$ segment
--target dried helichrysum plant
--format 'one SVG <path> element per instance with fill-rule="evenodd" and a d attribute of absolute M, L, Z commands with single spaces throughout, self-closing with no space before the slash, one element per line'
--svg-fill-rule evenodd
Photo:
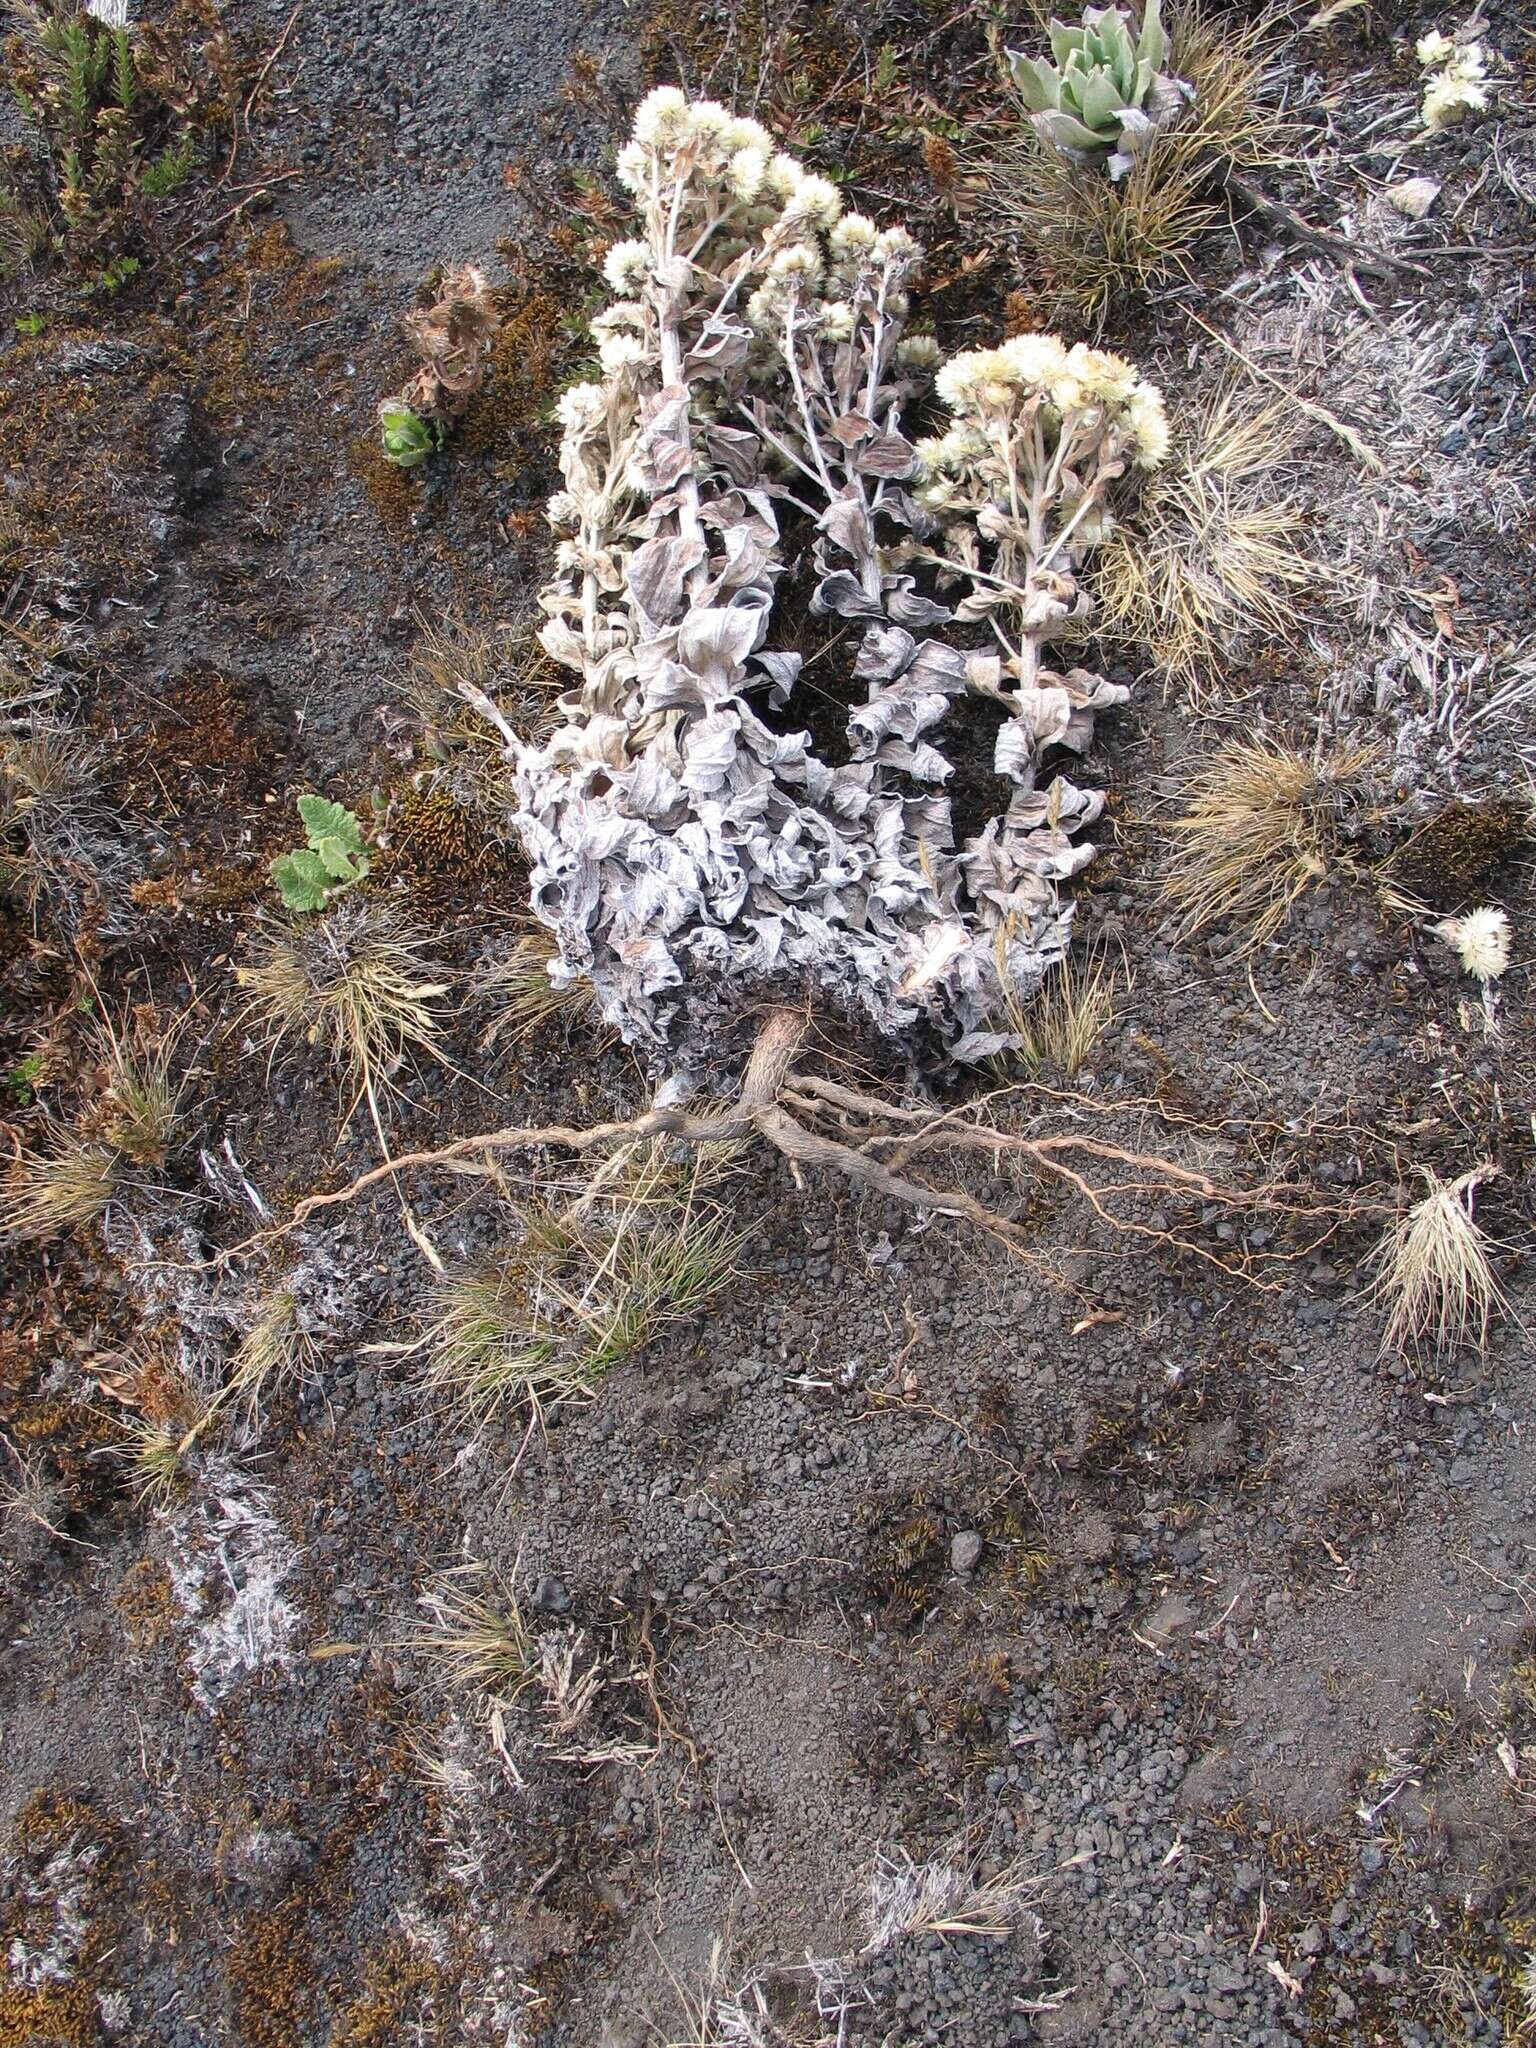
<path fill-rule="evenodd" d="M 470 264 L 445 273 L 438 296 L 428 307 L 414 309 L 405 319 L 405 330 L 420 358 L 420 367 L 400 392 L 382 401 L 377 411 L 385 456 L 402 467 L 414 467 L 441 446 L 447 428 L 457 419 L 482 385 L 501 321 L 486 276 Z"/>
<path fill-rule="evenodd" d="M 1126 175 L 1147 141 L 1188 107 L 1192 96 L 1190 86 L 1166 73 L 1170 42 L 1161 22 L 1159 0 L 1148 0 L 1140 25 L 1121 6 L 1086 7 L 1079 22 L 1049 21 L 1051 60 L 1009 50 L 1011 76 L 1030 112 L 1036 132 L 1056 148 L 1083 161 L 1103 164 L 1113 179 Z"/>
<path fill-rule="evenodd" d="M 1464 120 L 1469 114 L 1482 112 L 1487 108 L 1486 63 L 1480 42 L 1455 40 L 1434 29 L 1418 38 L 1415 54 L 1427 75 L 1421 109 L 1422 125 L 1431 132 L 1439 132 Z"/>
<path fill-rule="evenodd" d="M 608 1022 L 680 1081 L 707 1066 L 722 1029 L 761 995 L 812 997 L 894 1039 L 927 1027 L 956 1058 L 974 1059 L 1008 1044 L 1008 1034 L 982 1027 L 1065 953 L 1071 924 L 1056 887 L 1090 856 L 1069 837 L 1102 803 L 1058 776 L 1038 787 L 1045 750 L 1088 746 L 1094 711 L 1126 693 L 1078 670 L 1062 678 L 1040 667 L 1040 649 L 1087 601 L 1075 582 L 1079 556 L 1103 525 L 1112 484 L 1131 461 L 1156 461 L 1164 431 L 1158 396 L 1118 359 L 1037 337 L 1057 384 L 1028 376 L 1022 350 L 951 364 L 940 384 L 956 415 L 950 436 L 919 454 L 903 424 L 928 395 L 937 345 L 903 333 L 921 251 L 906 231 L 844 212 L 837 189 L 776 149 L 762 126 L 663 87 L 642 103 L 618 168 L 640 218 L 604 264 L 615 301 L 592 322 L 603 375 L 563 395 L 557 574 L 543 594 L 545 649 L 576 677 L 551 737 L 516 750 L 517 826 L 530 855 L 532 910 L 557 936 L 554 979 L 590 978 Z M 857 632 L 851 676 L 865 691 L 846 721 L 846 759 L 825 759 L 787 713 L 804 660 L 775 605 L 781 582 L 807 553 L 816 577 L 809 610 L 830 644 Z M 935 738 L 953 700 L 970 691 L 1000 707 L 995 766 L 1014 789 L 1005 813 L 957 848 L 944 786 L 954 768 Z M 940 635 L 984 616 L 997 649 L 974 652 Z M 917 587 L 920 574 L 965 587 L 958 611 Z"/>

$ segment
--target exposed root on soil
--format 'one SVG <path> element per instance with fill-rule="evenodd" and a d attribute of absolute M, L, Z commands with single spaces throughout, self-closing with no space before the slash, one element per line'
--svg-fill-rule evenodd
<path fill-rule="evenodd" d="M 806 1168 L 834 1170 L 858 1186 L 907 1206 L 962 1220 L 1018 1248 L 1032 1243 L 1034 1231 L 1000 1209 L 990 1206 L 953 1180 L 943 1184 L 918 1176 L 911 1164 L 925 1155 L 982 1156 L 997 1173 L 1012 1163 L 1064 1185 L 1111 1227 L 1263 1285 L 1267 1284 L 1242 1246 L 1229 1253 L 1128 1211 L 1138 1201 L 1182 1200 L 1232 1213 L 1282 1213 L 1311 1222 L 1312 1247 L 1333 1229 L 1337 1215 L 1291 1201 L 1272 1188 L 1239 1188 L 1197 1168 L 1074 1130 L 1032 1135 L 1002 1128 L 988 1116 L 994 1105 L 1025 1093 L 1023 1085 L 1001 1087 L 977 1102 L 949 1109 L 907 1107 L 794 1067 L 806 1041 L 809 1021 L 802 1010 L 770 1010 L 761 1024 L 740 1090 L 730 1106 L 710 1113 L 659 1105 L 633 1118 L 585 1126 L 509 1126 L 465 1136 L 440 1147 L 395 1154 L 341 1188 L 303 1198 L 276 1235 L 299 1227 L 323 1209 L 349 1204 L 381 1181 L 484 1154 L 559 1149 L 586 1155 L 652 1138 L 699 1146 L 765 1140 L 784 1157 L 798 1181 Z"/>

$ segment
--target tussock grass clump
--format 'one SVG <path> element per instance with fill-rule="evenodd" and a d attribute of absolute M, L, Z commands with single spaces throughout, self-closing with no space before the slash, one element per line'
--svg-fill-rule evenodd
<path fill-rule="evenodd" d="M 9 1177 L 0 1206 L 0 1220 L 7 1235 L 24 1239 L 51 1240 L 71 1231 L 86 1231 L 103 1215 L 119 1184 L 121 1158 L 114 1148 L 55 1125 L 45 1149 L 23 1157 Z"/>
<path fill-rule="evenodd" d="M 397 684 L 400 696 L 422 725 L 427 753 L 440 761 L 466 764 L 470 772 L 470 793 L 500 813 L 513 803 L 512 768 L 506 750 L 511 734 L 531 741 L 553 729 L 555 700 L 563 685 L 559 671 L 530 630 L 506 627 L 486 630 L 451 615 L 437 621 L 418 618 L 420 637 Z"/>
<path fill-rule="evenodd" d="M 552 979 L 549 970 L 559 956 L 558 941 L 547 928 L 532 921 L 516 937 L 504 957 L 477 981 L 477 992 L 494 1014 L 481 1042 L 487 1049 L 501 1038 L 517 1045 L 555 1027 L 599 1020 L 595 992 L 588 981 L 572 981 L 561 985 Z"/>
<path fill-rule="evenodd" d="M 408 927 L 383 904 L 346 904 L 303 926 L 284 926 L 267 934 L 252 961 L 237 973 L 248 994 L 249 1012 L 268 1033 L 272 1049 L 297 1037 L 323 1051 L 349 1087 L 371 1096 L 409 1050 L 437 1057 L 441 1048 L 442 1017 L 434 1004 L 447 987 L 432 977 L 425 938 Z"/>
<path fill-rule="evenodd" d="M 496 1600 L 478 1595 L 465 1580 L 484 1576 L 483 1566 L 469 1565 L 438 1579 L 419 1599 L 427 1619 L 413 1637 L 413 1645 L 434 1662 L 454 1689 L 491 1695 L 502 1701 L 513 1699 L 538 1678 L 540 1652 L 512 1591 L 504 1587 Z"/>
<path fill-rule="evenodd" d="M 1264 92 L 1275 40 L 1274 23 L 1267 15 L 1240 25 L 1193 1 L 1167 10 L 1168 69 L 1194 89 L 1188 113 L 1156 132 L 1125 177 L 1113 180 L 1099 163 L 1079 163 L 1041 137 L 1027 122 L 980 168 L 1001 228 L 1020 242 L 1032 274 L 1043 274 L 1044 296 L 1055 314 L 1100 326 L 1114 302 L 1187 272 L 1189 256 L 1199 238 L 1229 216 L 1222 194 L 1223 177 L 1285 161 L 1285 126 Z M 1033 24 L 1019 32 L 1018 46 L 1046 46 L 1050 7 L 1037 0 Z"/>
<path fill-rule="evenodd" d="M 156 1509 L 168 1506 L 185 1477 L 185 1456 L 197 1433 L 176 1419 L 133 1415 L 125 1418 L 118 1454 L 125 1466 L 136 1504 Z"/>
<path fill-rule="evenodd" d="M 97 829 L 102 773 L 98 751 L 67 726 L 34 720 L 24 730 L 0 732 L 0 885 L 15 895 L 33 916 L 49 899 L 70 898 L 99 884 L 103 850 Z"/>
<path fill-rule="evenodd" d="M 1427 1190 L 1387 1231 L 1375 1256 L 1378 1270 L 1371 1294 L 1389 1310 L 1381 1348 L 1404 1354 L 1416 1343 L 1430 1341 L 1437 1356 L 1447 1356 L 1468 1342 L 1486 1350 L 1492 1316 L 1507 1304 L 1491 1264 L 1488 1239 L 1474 1218 L 1475 1190 L 1498 1170 L 1486 1162 L 1447 1182 L 1429 1168 L 1418 1168 Z"/>
<path fill-rule="evenodd" d="M 253 1427 L 268 1401 L 279 1392 L 313 1377 L 319 1349 L 304 1325 L 298 1296 L 289 1288 L 277 1285 L 260 1296 L 250 1309 L 247 1329 L 233 1356 L 230 1374 L 219 1396 L 219 1405 L 241 1405 Z"/>
<path fill-rule="evenodd" d="M 138 1167 L 162 1167 L 175 1140 L 186 1077 L 177 1075 L 177 1049 L 186 1018 L 159 1032 L 141 1021 L 116 1025 L 103 1016 L 95 1032 L 95 1050 L 105 1077 L 100 1133 L 107 1143 Z"/>
<path fill-rule="evenodd" d="M 1019 1041 L 1015 1049 L 998 1057 L 1000 1068 L 1020 1068 L 1033 1079 L 1049 1069 L 1071 1079 L 1082 1071 L 1112 1025 L 1123 988 L 1128 985 L 1108 956 L 1106 948 L 1097 938 L 1080 961 L 1069 952 L 1033 999 L 1023 1001 L 1011 991 L 1001 1026 Z"/>
<path fill-rule="evenodd" d="M 1329 875 L 1347 812 L 1357 799 L 1360 778 L 1373 757 L 1369 749 L 1350 745 L 1326 755 L 1307 755 L 1263 735 L 1224 746 L 1185 789 L 1182 810 L 1166 823 L 1177 844 L 1159 899 L 1179 914 L 1179 937 L 1185 940 L 1221 920 L 1247 927 L 1245 951 L 1263 943 L 1281 927 L 1299 896 Z"/>
<path fill-rule="evenodd" d="M 1170 460 L 1145 480 L 1133 527 L 1113 526 L 1096 555 L 1098 607 L 1094 630 L 1144 644 L 1161 675 L 1200 699 L 1225 653 L 1248 635 L 1282 633 L 1298 621 L 1298 596 L 1326 581 L 1326 571 L 1298 551 L 1294 539 L 1300 514 L 1294 501 L 1275 495 L 1274 472 L 1295 454 L 1299 439 L 1296 410 L 1280 401 L 1256 406 L 1229 384 L 1199 408 L 1185 407 Z"/>
<path fill-rule="evenodd" d="M 527 1411 L 532 1426 L 563 1402 L 591 1398 L 603 1374 L 653 1341 L 663 1329 L 698 1312 L 729 1283 L 744 1235 L 721 1210 L 703 1200 L 704 1189 L 728 1169 L 736 1148 L 717 1148 L 730 1158 L 674 1160 L 652 1142 L 615 1157 L 581 1198 L 563 1210 L 537 1206 L 523 1213 L 521 1236 L 493 1262 L 442 1278 L 433 1295 L 434 1320 L 427 1333 L 426 1385 L 482 1417 L 504 1406 Z"/>

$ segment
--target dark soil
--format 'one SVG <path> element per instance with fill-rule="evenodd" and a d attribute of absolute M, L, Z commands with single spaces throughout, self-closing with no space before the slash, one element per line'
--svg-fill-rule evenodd
<path fill-rule="evenodd" d="M 306 788 L 374 812 L 391 847 L 370 887 L 424 924 L 454 1007 L 449 1062 L 401 1072 L 389 1116 L 396 1151 L 511 1122 L 631 1115 L 646 1093 L 630 1055 L 581 1028 L 489 1042 L 485 980 L 520 928 L 525 881 L 501 822 L 428 747 L 399 682 L 426 620 L 523 629 L 544 567 L 554 397 L 577 365 L 614 146 L 638 90 L 660 75 L 752 102 L 884 215 L 906 207 L 938 253 L 930 315 L 948 346 L 998 330 L 1005 294 L 1037 287 L 956 193 L 945 151 L 989 118 L 980 23 L 927 3 L 647 11 L 622 0 L 306 0 L 257 98 L 227 179 L 222 149 L 134 280 L 87 298 L 59 266 L 5 288 L 5 611 L 18 660 L 40 650 L 98 756 L 102 880 L 0 922 L 0 1064 L 10 1150 L 80 1109 L 87 1009 L 195 1008 L 176 1146 L 89 1233 L 5 1249 L 0 1431 L 48 1487 L 51 1527 L 8 1513 L 0 1575 L 0 2042 L 263 2048 L 422 2041 L 572 2048 L 760 2038 L 698 2028 L 697 2000 L 757 1982 L 779 2040 L 888 2044 L 1498 2044 L 1536 2017 L 1520 1979 L 1536 1950 L 1536 1398 L 1528 1340 L 1536 1035 L 1530 974 L 1529 701 L 1480 709 L 1532 667 L 1530 484 L 1533 362 L 1524 278 L 1536 168 L 1530 28 L 1496 9 L 1484 40 L 1504 61 L 1490 118 L 1408 154 L 1419 14 L 1359 10 L 1288 42 L 1288 79 L 1313 143 L 1286 196 L 1357 234 L 1381 185 L 1420 171 L 1444 184 L 1435 213 L 1390 230 L 1421 266 L 1384 284 L 1249 227 L 1211 239 L 1191 280 L 1110 330 L 1169 390 L 1220 370 L 1192 312 L 1295 377 L 1385 457 L 1378 479 L 1317 419 L 1297 473 L 1309 548 L 1375 579 L 1375 608 L 1320 596 L 1291 645 L 1247 649 L 1192 711 L 1127 648 L 1103 656 L 1139 686 L 1088 764 L 1113 801 L 1079 917 L 1122 949 L 1131 987 L 1070 1099 L 1033 1104 L 1229 1177 L 1276 1178 L 1311 1215 L 1238 1243 L 1221 1215 L 1138 1214 L 1148 1236 L 1118 1231 L 1051 1186 L 1008 1191 L 1039 1232 L 1035 1257 L 749 1155 L 726 1198 L 746 1237 L 732 1288 L 531 1434 L 510 1414 L 472 1428 L 419 1384 L 432 1281 L 388 1184 L 319 1216 L 272 1265 L 210 1267 L 257 1224 L 244 1183 L 275 1213 L 372 1165 L 377 1140 L 303 1044 L 269 1057 L 244 1019 L 235 971 L 277 907 L 266 876 Z M 1216 742 L 1260 718 L 1305 743 L 1323 722 L 1381 747 L 1373 824 L 1399 883 L 1440 913 L 1499 902 L 1517 936 L 1491 1036 L 1448 950 L 1344 868 L 1253 955 L 1225 931 L 1178 948 L 1157 898 L 1164 805 Z M 118 1461 L 124 1370 L 231 1353 L 258 1285 L 287 1277 L 321 1331 L 314 1383 L 275 1404 L 257 1438 L 210 1437 L 168 1507 L 137 1506 Z M 1497 1164 L 1478 1201 L 1511 1303 L 1484 1355 L 1384 1357 L 1368 1256 L 1421 1166 L 1447 1175 Z M 428 1581 L 473 1561 L 603 1671 L 580 1733 L 560 1739 L 530 1693 L 493 1721 L 412 1646 Z M 372 413 L 409 367 L 397 320 L 440 264 L 486 261 L 508 317 L 490 383 L 443 457 L 407 476 L 382 461 Z M 1006 1938 L 948 1932 L 871 1944 L 870 1872 L 901 1855 L 1028 1871 L 1028 1911 Z M 513 1225 L 494 1183 L 438 1173 L 410 1184 L 414 1218 L 450 1265 L 497 1254 Z M 262 0 L 240 25 L 253 87 L 289 16 Z M 883 45 L 897 53 L 889 119 L 868 82 Z M 1403 367 L 1438 334 L 1444 366 Z"/>

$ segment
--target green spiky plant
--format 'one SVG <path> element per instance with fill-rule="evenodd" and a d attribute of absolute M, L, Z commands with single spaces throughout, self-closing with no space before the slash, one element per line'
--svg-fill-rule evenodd
<path fill-rule="evenodd" d="M 1127 10 L 1117 6 L 1086 8 L 1079 24 L 1052 19 L 1048 28 L 1054 62 L 1010 51 L 1010 72 L 1040 135 L 1060 150 L 1107 161 L 1112 175 L 1122 175 L 1146 141 L 1187 102 L 1187 90 L 1165 74 L 1170 45 L 1161 21 L 1158 0 L 1149 0 L 1139 30 Z"/>
<path fill-rule="evenodd" d="M 150 224 L 153 207 L 185 183 L 203 152 L 208 135 L 224 123 L 237 86 L 233 43 L 211 12 L 201 15 L 201 31 L 180 19 L 152 27 L 115 26 L 100 20 L 76 0 L 13 0 L 14 31 L 5 45 L 12 95 L 32 138 L 26 164 L 0 183 L 0 279 L 15 275 L 53 251 L 118 287 L 134 275 L 139 259 L 127 248 Z"/>

